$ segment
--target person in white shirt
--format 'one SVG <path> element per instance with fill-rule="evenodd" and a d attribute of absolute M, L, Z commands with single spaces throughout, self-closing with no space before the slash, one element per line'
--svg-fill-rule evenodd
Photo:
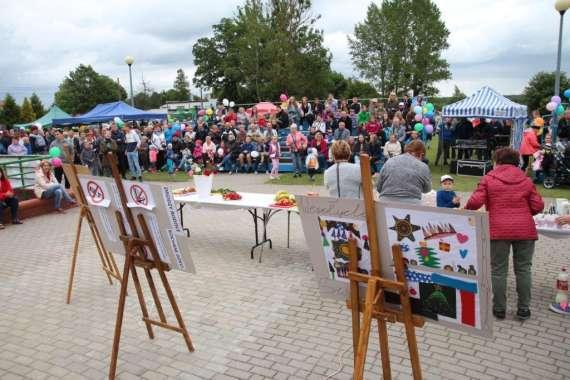
<path fill-rule="evenodd" d="M 139 162 L 139 158 L 138 151 L 141 144 L 141 140 L 136 129 L 134 129 L 130 123 L 127 123 L 124 128 L 126 148 L 125 153 L 127 157 L 130 172 L 132 176 L 142 182 L 142 173 Z"/>
<path fill-rule="evenodd" d="M 400 143 L 397 139 L 397 135 L 395 134 L 391 134 L 389 138 L 389 142 L 388 142 L 384 145 L 384 149 L 383 153 L 385 158 L 388 159 L 395 156 L 400 155 L 402 152 L 402 148 Z"/>

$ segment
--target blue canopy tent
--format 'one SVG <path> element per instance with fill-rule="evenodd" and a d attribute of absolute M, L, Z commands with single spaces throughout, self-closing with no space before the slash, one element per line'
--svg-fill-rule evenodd
<path fill-rule="evenodd" d="M 53 125 L 91 124 L 112 121 L 115 117 L 119 117 L 124 121 L 147 120 L 158 119 L 162 120 L 167 118 L 167 113 L 152 113 L 137 109 L 121 101 L 116 102 L 99 104 L 88 112 L 78 117 L 74 117 L 55 119 L 52 120 Z"/>
<path fill-rule="evenodd" d="M 471 96 L 452 104 L 443 107 L 442 117 L 471 118 L 486 118 L 504 120 L 508 119 L 513 120 L 513 127 L 511 131 L 511 146 L 516 149 L 520 148 L 525 122 L 528 117 L 527 106 L 516 103 L 503 96 L 490 87 L 484 86 Z"/>

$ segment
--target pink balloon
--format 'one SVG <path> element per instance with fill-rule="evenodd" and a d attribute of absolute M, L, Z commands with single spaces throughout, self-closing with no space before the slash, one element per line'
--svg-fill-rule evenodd
<path fill-rule="evenodd" d="M 425 130 L 427 134 L 432 134 L 433 132 L 433 125 L 431 124 L 427 124 L 426 126 L 425 124 L 424 130 Z"/>
<path fill-rule="evenodd" d="M 53 158 L 52 157 L 51 162 L 54 167 L 60 167 L 62 166 L 62 162 L 61 159 L 56 157 L 57 158 Z"/>
<path fill-rule="evenodd" d="M 551 102 L 553 102 L 557 104 L 560 104 L 561 103 L 561 99 L 560 97 L 555 95 L 555 97 L 554 95 L 551 99 Z"/>
<path fill-rule="evenodd" d="M 420 114 L 416 114 L 414 118 L 416 122 L 420 122 L 422 119 L 422 115 Z"/>
<path fill-rule="evenodd" d="M 198 116 L 204 116 L 205 114 L 205 110 L 199 110 L 198 112 Z"/>
<path fill-rule="evenodd" d="M 554 102 L 549 102 L 546 106 L 546 108 L 547 110 L 552 112 L 553 111 L 557 108 L 558 104 Z"/>
<path fill-rule="evenodd" d="M 429 118 L 426 117 L 422 119 L 422 123 L 425 127 L 426 126 L 431 123 L 430 122 Z"/>

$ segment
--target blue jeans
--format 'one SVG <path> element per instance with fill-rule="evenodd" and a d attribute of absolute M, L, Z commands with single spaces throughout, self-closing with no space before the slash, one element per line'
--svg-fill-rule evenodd
<path fill-rule="evenodd" d="M 139 160 L 138 151 L 133 151 L 135 152 L 126 152 L 129 168 L 130 171 L 133 176 L 137 178 L 141 177 L 142 175 L 141 169 L 139 164 Z"/>
<path fill-rule="evenodd" d="M 234 168 L 234 161 L 231 154 L 227 154 L 223 159 L 221 163 L 222 166 L 225 172 L 231 172 Z"/>
<path fill-rule="evenodd" d="M 65 188 L 60 184 L 53 184 L 48 189 L 43 192 L 41 198 L 46 199 L 54 198 L 54 206 L 57 210 L 61 208 L 61 202 L 63 198 L 68 202 L 73 203 L 73 200 L 65 190 Z"/>
<path fill-rule="evenodd" d="M 299 152 L 291 152 L 292 157 L 292 161 L 293 167 L 295 174 L 299 174 L 303 172 L 303 165 L 301 155 Z"/>

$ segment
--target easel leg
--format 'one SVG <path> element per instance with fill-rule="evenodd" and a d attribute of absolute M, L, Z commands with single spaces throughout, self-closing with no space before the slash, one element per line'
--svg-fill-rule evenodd
<path fill-rule="evenodd" d="M 352 320 L 353 350 L 353 367 L 356 368 L 360 329 L 360 300 L 359 283 L 351 279 L 350 284 L 350 297 Z M 350 258 L 349 267 L 351 272 L 358 272 L 357 244 L 355 239 L 349 239 L 349 246 Z"/>
<path fill-rule="evenodd" d="M 149 269 L 144 269 L 145 275 L 147 279 L 156 308 L 160 318 L 161 322 L 166 323 L 167 323 L 165 314 L 164 313 L 155 285 L 153 280 L 152 275 Z"/>
<path fill-rule="evenodd" d="M 376 293 L 376 282 L 371 279 L 368 283 L 366 296 L 365 309 L 363 313 L 362 326 L 358 342 L 358 349 L 356 355 L 356 363 L 354 371 L 354 380 L 361 380 L 363 379 L 366 356 L 368 348 L 369 338 L 371 327 L 372 316 L 374 307 L 374 300 Z"/>
<path fill-rule="evenodd" d="M 104 268 L 110 270 L 118 276 L 120 282 L 120 273 L 113 257 L 109 252 L 105 250 L 104 245 L 100 236 L 99 232 L 95 226 L 95 222 L 90 213 L 90 211 L 87 211 L 86 215 L 91 232 L 93 237 L 100 257 Z M 106 271 L 107 276 L 110 284 L 112 285 L 111 275 Z"/>
<path fill-rule="evenodd" d="M 150 339 L 154 339 L 154 335 L 153 333 L 152 326 L 149 321 L 149 317 L 145 302 L 143 293 L 138 276 L 134 263 L 131 268 L 132 275 L 136 290 L 139 302 L 143 316 L 143 321 L 145 322 L 148 334 Z M 125 274 L 122 275 L 125 276 Z"/>
<path fill-rule="evenodd" d="M 132 259 L 131 254 L 127 253 L 125 261 L 118 305 L 114 336 L 113 343 L 109 373 L 109 380 L 115 380 L 117 361 L 120 341 L 122 326 L 125 303 L 130 269 L 132 265 Z"/>
<path fill-rule="evenodd" d="M 77 226 L 76 237 L 74 245 L 74 250 L 73 252 L 71 265 L 68 283 L 67 300 L 67 304 L 70 304 L 74 278 L 75 271 L 77 258 L 82 226 L 83 216 L 83 212 L 80 212 L 79 218 Z"/>
<path fill-rule="evenodd" d="M 378 320 L 378 324 L 379 342 L 381 357 L 383 376 L 384 380 L 391 380 L 391 368 L 389 354 L 387 324 L 386 320 L 379 318 Z M 383 297 L 384 293 L 380 296 Z"/>

